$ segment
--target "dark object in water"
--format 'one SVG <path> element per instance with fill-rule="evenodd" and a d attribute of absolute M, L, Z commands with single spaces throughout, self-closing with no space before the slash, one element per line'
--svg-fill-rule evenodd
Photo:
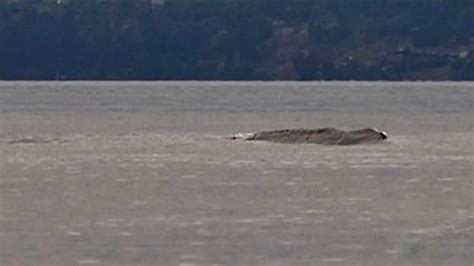
<path fill-rule="evenodd" d="M 282 143 L 309 143 L 329 145 L 352 145 L 359 144 L 378 143 L 388 138 L 386 133 L 375 128 L 369 128 L 351 131 L 345 131 L 332 128 L 321 128 L 319 129 L 290 129 L 271 131 L 265 131 L 253 133 L 239 134 L 231 137 L 231 139 L 237 139 L 263 141 L 268 141 Z"/>

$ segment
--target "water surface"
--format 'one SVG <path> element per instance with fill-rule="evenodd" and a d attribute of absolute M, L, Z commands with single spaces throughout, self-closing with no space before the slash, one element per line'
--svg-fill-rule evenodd
<path fill-rule="evenodd" d="M 473 151 L 474 83 L 296 82 L 0 82 L 0 190 L 0 265 L 450 265 L 472 265 L 474 240 Z M 387 144 L 338 147 L 307 144 L 295 145 L 255 142 L 232 141 L 225 138 L 236 133 L 285 128 L 311 128 L 333 126 L 345 129 L 376 127 L 388 132 L 389 140 Z"/>

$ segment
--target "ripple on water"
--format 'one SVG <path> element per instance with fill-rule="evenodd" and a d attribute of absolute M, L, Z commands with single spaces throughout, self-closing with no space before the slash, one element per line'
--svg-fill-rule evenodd
<path fill-rule="evenodd" d="M 302 212 L 306 214 L 322 214 L 328 212 L 325 210 L 312 209 L 308 209 L 307 210 L 303 210 L 299 211 Z"/>
<path fill-rule="evenodd" d="M 334 262 L 332 263 L 343 262 L 347 260 L 344 258 L 325 258 L 321 260 L 324 262 Z"/>
<path fill-rule="evenodd" d="M 440 182 L 451 182 L 457 180 L 454 178 L 438 178 L 437 181 Z"/>
<path fill-rule="evenodd" d="M 121 232 L 119 232 L 115 235 L 122 236 L 129 236 L 133 235 L 129 232 L 123 231 Z"/>
<path fill-rule="evenodd" d="M 1 178 L 0 180 L 0 184 L 7 183 L 15 183 L 28 182 L 31 180 L 28 178 Z"/>
<path fill-rule="evenodd" d="M 92 259 L 82 259 L 78 261 L 79 264 L 84 265 L 93 265 L 91 264 L 95 265 L 100 264 L 100 261 Z"/>
<path fill-rule="evenodd" d="M 198 241 L 194 241 L 190 243 L 192 246 L 203 246 L 207 244 L 206 242 Z"/>
<path fill-rule="evenodd" d="M 182 175 L 181 178 L 186 179 L 193 179 L 197 178 L 197 175 L 189 174 L 191 175 Z"/>

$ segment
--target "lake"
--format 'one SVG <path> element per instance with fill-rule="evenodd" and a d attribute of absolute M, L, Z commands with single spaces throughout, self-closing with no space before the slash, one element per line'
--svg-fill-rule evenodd
<path fill-rule="evenodd" d="M 0 265 L 354 265 L 472 265 L 474 260 L 474 148 L 474 82 L 116 82 L 0 82 Z M 290 128 L 314 128 L 335 127 L 347 130 L 374 127 L 388 132 L 388 141 L 382 144 L 347 146 L 298 145 L 232 140 L 226 138 L 237 133 Z"/>

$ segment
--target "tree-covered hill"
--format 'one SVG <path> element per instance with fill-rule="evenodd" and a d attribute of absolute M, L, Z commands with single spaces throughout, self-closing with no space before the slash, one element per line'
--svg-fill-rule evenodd
<path fill-rule="evenodd" d="M 0 79 L 79 79 L 156 80 L 161 79 L 254 80 L 474 80 L 474 0 L 325 0 L 303 1 L 279 0 L 47 0 L 0 0 Z"/>

